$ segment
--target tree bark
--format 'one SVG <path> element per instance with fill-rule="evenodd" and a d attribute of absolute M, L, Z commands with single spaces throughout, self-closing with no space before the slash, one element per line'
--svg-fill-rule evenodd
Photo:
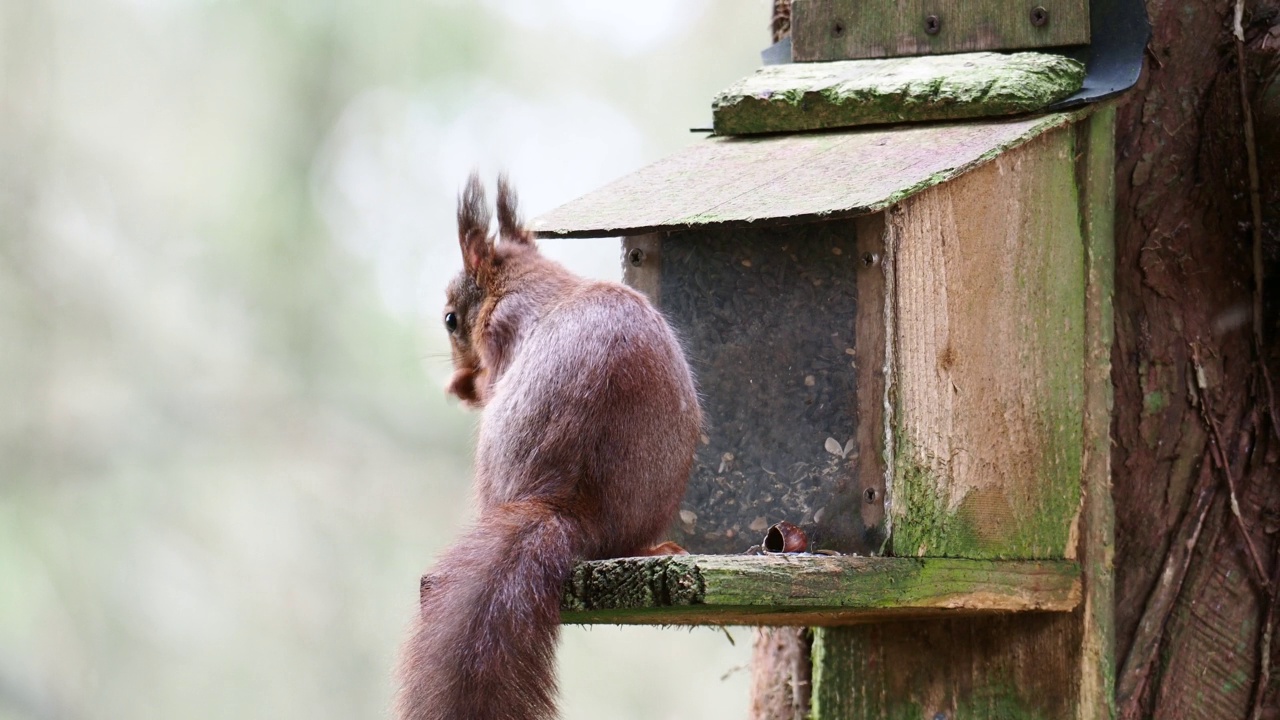
<path fill-rule="evenodd" d="M 779 627 L 757 629 L 753 648 L 750 720 L 804 720 L 809 714 L 811 687 L 811 666 L 810 662 L 811 632 L 806 628 Z"/>
<path fill-rule="evenodd" d="M 1274 517 L 1280 509 L 1280 488 L 1274 480 L 1277 447 L 1270 409 L 1269 376 L 1274 376 L 1276 306 L 1270 295 L 1255 295 L 1253 202 L 1247 161 L 1252 151 L 1259 163 L 1258 203 L 1265 216 L 1261 234 L 1264 280 L 1273 275 L 1277 253 L 1277 206 L 1280 169 L 1275 117 L 1262 112 L 1280 44 L 1273 27 L 1280 7 L 1274 0 L 1253 1 L 1243 11 L 1243 85 L 1232 30 L 1235 3 L 1225 0 L 1149 0 L 1153 30 L 1146 70 L 1119 113 L 1117 132 L 1117 206 L 1116 343 L 1113 349 L 1117 657 L 1125 660 L 1118 707 L 1123 717 L 1250 718 L 1257 693 L 1263 717 L 1275 715 L 1276 696 L 1257 692 L 1271 599 L 1249 550 L 1251 542 L 1267 575 L 1273 573 Z M 1194 487 L 1205 463 L 1211 463 L 1217 495 L 1193 541 L 1184 577 L 1177 583 L 1159 582 L 1166 558 L 1186 551 L 1172 542 L 1176 529 L 1203 508 L 1203 493 Z M 1246 148 L 1242 85 L 1257 129 L 1256 148 Z M 1255 347 L 1255 296 L 1261 301 L 1261 346 Z M 1240 516 L 1234 515 L 1227 478 L 1234 480 Z"/>

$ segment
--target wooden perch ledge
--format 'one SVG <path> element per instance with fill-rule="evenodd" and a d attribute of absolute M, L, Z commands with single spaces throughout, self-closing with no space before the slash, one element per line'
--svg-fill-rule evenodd
<path fill-rule="evenodd" d="M 690 555 L 652 558 L 627 558 L 579 563 L 567 584 L 562 605 L 562 621 L 567 624 L 652 624 L 675 625 L 714 624 L 833 626 L 891 619 L 986 614 L 1023 611 L 1067 612 L 1076 609 L 1081 599 L 1080 566 L 1070 561 L 998 561 L 988 560 L 800 555 L 742 556 Z"/>

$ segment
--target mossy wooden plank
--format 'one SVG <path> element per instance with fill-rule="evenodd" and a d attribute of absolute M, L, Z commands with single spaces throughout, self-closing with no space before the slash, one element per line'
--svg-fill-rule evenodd
<path fill-rule="evenodd" d="M 1089 3 L 1085 0 L 794 0 L 792 7 L 792 58 L 799 62 L 953 53 L 983 50 L 1011 50 L 1088 44 L 1090 37 Z"/>
<path fill-rule="evenodd" d="M 1084 261 L 1071 129 L 1057 129 L 1009 152 L 967 176 L 918 194 L 888 216 L 895 261 L 894 393 L 893 555 L 995 558 L 1073 558 L 1076 554 L 1081 488 L 1085 278 Z"/>
<path fill-rule="evenodd" d="M 655 558 L 629 558 L 580 563 L 566 587 L 561 616 L 565 623 L 818 625 L 843 625 L 900 617 L 946 616 L 1021 611 L 1070 611 L 1079 604 L 1079 569 L 1075 563 L 835 556 L 739 556 L 693 555 Z"/>
<path fill-rule="evenodd" d="M 1083 720 L 1104 720 L 1114 715 L 1115 680 L 1114 593 L 1114 510 L 1111 493 L 1110 434 L 1113 404 L 1110 357 L 1114 330 L 1112 301 L 1115 266 L 1114 231 L 1114 190 L 1115 170 L 1114 131 L 1116 112 L 1113 104 L 1097 110 L 1088 120 L 1077 125 L 1075 155 L 1080 158 L 1077 169 L 1080 185 L 1080 214 L 1085 243 L 1086 286 L 1085 293 L 1085 338 L 1084 455 L 1082 473 L 1084 493 L 1080 558 L 1084 574 L 1084 601 L 1081 611 L 1082 630 L 1080 716 Z"/>
<path fill-rule="evenodd" d="M 813 647 L 813 672 L 812 720 L 897 720 L 995 718 L 1003 720 L 1064 720 L 1077 717 L 1078 682 L 1070 659 L 1078 655 L 1079 624 L 1074 613 L 1044 613 L 886 623 L 844 628 L 823 628 L 816 630 Z"/>
<path fill-rule="evenodd" d="M 997 121 L 870 128 L 828 133 L 739 138 L 727 137 L 708 138 L 534 220 L 531 226 L 540 237 L 610 237 L 715 226 L 731 227 L 853 217 L 873 213 L 938 184 L 951 180 L 1034 138 L 1079 117 L 1075 112 Z"/>
<path fill-rule="evenodd" d="M 1083 63 L 1059 55 L 1031 52 L 1004 54 L 982 53 L 820 63 L 797 63 L 766 66 L 721 92 L 713 101 L 713 127 L 718 135 L 735 135 L 812 130 L 909 121 L 937 121 L 1035 112 L 1080 90 L 1085 76 Z"/>

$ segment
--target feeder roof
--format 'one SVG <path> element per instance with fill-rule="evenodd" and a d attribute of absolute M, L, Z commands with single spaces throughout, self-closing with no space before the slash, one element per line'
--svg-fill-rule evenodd
<path fill-rule="evenodd" d="M 864 128 L 844 131 L 749 137 L 709 137 L 533 220 L 532 227 L 539 237 L 608 237 L 699 228 L 788 223 L 852 217 L 877 212 L 918 192 L 961 175 L 1012 148 L 1079 118 L 1080 111 L 1006 120 Z"/>

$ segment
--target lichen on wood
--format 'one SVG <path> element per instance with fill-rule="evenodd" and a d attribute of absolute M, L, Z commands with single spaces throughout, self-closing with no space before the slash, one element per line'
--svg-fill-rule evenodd
<path fill-rule="evenodd" d="M 1003 54 L 982 52 L 951 55 L 813 63 L 797 63 L 766 66 L 721 92 L 713 102 L 713 124 L 716 134 L 737 135 L 822 129 L 910 121 L 932 121 L 1016 114 L 1036 111 L 1081 89 L 1085 67 L 1075 60 L 1058 55 L 1034 52 Z"/>
<path fill-rule="evenodd" d="M 1078 120 L 1081 111 L 971 123 L 919 124 L 788 135 L 708 138 L 535 219 L 531 225 L 539 237 L 608 237 L 683 230 L 707 226 L 740 227 L 857 217 L 882 210 L 928 188 L 952 180 L 1045 133 Z"/>
<path fill-rule="evenodd" d="M 1077 707 L 1072 666 L 1060 659 L 1070 656 L 1079 640 L 1077 624 L 1071 614 L 1046 613 L 888 623 L 842 628 L 823 628 L 815 631 L 813 677 L 813 720 L 846 720 L 850 718 L 874 718 L 885 720 L 932 718 L 999 718 L 1003 720 L 1076 720 Z"/>
<path fill-rule="evenodd" d="M 969 175 L 917 195 L 889 215 L 896 246 L 895 411 L 893 423 L 895 457 L 893 554 L 1021 558 L 1074 558 L 1076 551 L 1073 527 L 1080 507 L 1084 368 L 1084 244 L 1081 236 L 1071 130 L 1055 130 Z"/>
<path fill-rule="evenodd" d="M 806 555 L 746 556 L 693 555 L 668 557 L 616 559 L 579 563 L 566 587 L 561 609 L 564 623 L 841 625 L 902 617 L 926 617 L 1028 611 L 1071 611 L 1080 601 L 1079 568 L 1075 563 L 1062 561 L 1001 561 Z"/>
<path fill-rule="evenodd" d="M 1115 716 L 1116 685 L 1114 647 L 1114 512 L 1111 481 L 1111 429 L 1113 401 L 1111 354 L 1114 337 L 1113 300 L 1115 264 L 1114 227 L 1115 205 L 1115 106 L 1102 107 L 1076 129 L 1077 176 L 1080 184 L 1081 226 L 1085 241 L 1085 337 L 1084 452 L 1082 464 L 1081 562 L 1084 576 L 1084 600 L 1081 613 L 1082 629 L 1080 701 L 1080 720 L 1102 720 Z"/>

